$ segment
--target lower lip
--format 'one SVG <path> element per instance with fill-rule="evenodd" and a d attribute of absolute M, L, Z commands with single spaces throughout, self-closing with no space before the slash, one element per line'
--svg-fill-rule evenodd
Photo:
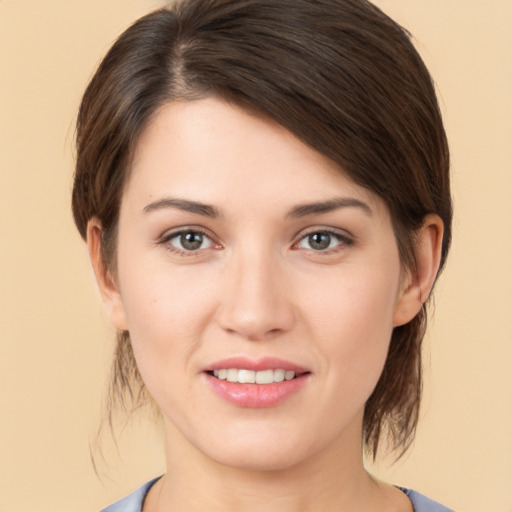
<path fill-rule="evenodd" d="M 251 384 L 233 383 L 226 380 L 219 379 L 209 374 L 205 374 L 209 384 L 214 392 L 223 399 L 231 403 L 240 407 L 251 408 L 263 408 L 275 406 L 284 401 L 301 390 L 309 379 L 309 374 L 305 374 L 290 380 L 268 384 Z"/>

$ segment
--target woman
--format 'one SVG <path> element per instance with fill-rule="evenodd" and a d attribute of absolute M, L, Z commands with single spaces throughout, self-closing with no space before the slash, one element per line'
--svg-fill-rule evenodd
<path fill-rule="evenodd" d="M 86 239 L 98 284 L 112 321 L 119 331 L 110 400 L 154 403 L 161 414 L 165 430 L 167 473 L 105 511 L 285 510 L 290 511 L 438 511 L 449 510 L 412 490 L 401 489 L 376 480 L 364 469 L 362 445 L 374 457 L 384 435 L 400 456 L 411 443 L 417 422 L 421 387 L 421 344 L 426 324 L 425 304 L 449 249 L 451 216 L 447 142 L 430 76 L 403 29 L 365 0 L 188 0 L 140 19 L 121 36 L 106 56 L 84 94 L 78 120 L 76 176 L 73 193 L 73 211 L 80 234 Z"/>

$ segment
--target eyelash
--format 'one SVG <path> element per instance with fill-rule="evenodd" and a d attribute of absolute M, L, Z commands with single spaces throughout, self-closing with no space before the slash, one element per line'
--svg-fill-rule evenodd
<path fill-rule="evenodd" d="M 339 251 L 347 247 L 354 245 L 355 241 L 353 238 L 346 233 L 337 231 L 332 229 L 320 229 L 313 229 L 306 233 L 301 235 L 300 239 L 295 243 L 293 244 L 293 248 L 297 250 L 301 248 L 300 245 L 301 243 L 314 235 L 324 235 L 329 237 L 329 246 L 333 239 L 337 241 L 336 245 L 333 247 L 328 247 L 324 249 L 303 248 L 315 254 L 324 255 L 328 255 Z"/>
<path fill-rule="evenodd" d="M 187 250 L 181 249 L 172 244 L 171 241 L 176 238 L 189 234 L 196 235 L 201 235 L 205 239 L 209 240 L 209 247 L 216 246 L 220 249 L 220 245 L 215 243 L 211 236 L 202 229 L 194 227 L 187 227 L 166 234 L 157 242 L 164 246 L 169 251 L 180 256 L 188 257 L 197 255 L 206 248 L 199 248 L 195 250 Z"/>
<path fill-rule="evenodd" d="M 200 228 L 192 227 L 187 227 L 168 233 L 161 238 L 158 243 L 165 246 L 166 250 L 178 255 L 186 257 L 195 256 L 206 249 L 213 247 L 217 248 L 221 248 L 220 244 L 216 243 L 210 235 Z M 328 247 L 324 249 L 302 248 L 313 253 L 321 255 L 327 255 L 337 252 L 343 248 L 352 246 L 355 242 L 353 238 L 345 233 L 338 232 L 332 229 L 313 229 L 306 233 L 301 235 L 298 241 L 292 245 L 292 250 L 297 250 L 301 249 L 300 244 L 314 235 L 324 235 L 329 237 L 329 246 L 334 238 L 338 243 L 333 247 Z M 209 240 L 209 246 L 205 248 L 200 248 L 193 250 L 180 249 L 171 243 L 172 240 L 187 234 L 195 235 L 199 235 L 205 239 Z"/>

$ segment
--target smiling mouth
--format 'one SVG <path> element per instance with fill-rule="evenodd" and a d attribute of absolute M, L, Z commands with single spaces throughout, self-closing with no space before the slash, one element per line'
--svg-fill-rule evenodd
<path fill-rule="evenodd" d="M 255 384 L 272 384 L 292 380 L 305 374 L 290 370 L 278 369 L 270 369 L 257 371 L 245 369 L 227 368 L 229 369 L 218 369 L 208 372 L 211 375 L 220 380 L 225 380 L 232 383 Z"/>

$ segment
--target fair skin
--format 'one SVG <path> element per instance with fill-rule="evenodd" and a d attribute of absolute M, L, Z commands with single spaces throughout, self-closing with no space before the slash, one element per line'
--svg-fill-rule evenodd
<path fill-rule="evenodd" d="M 160 109 L 140 137 L 121 203 L 115 276 L 103 264 L 100 252 L 101 224 L 93 218 L 89 223 L 87 237 L 92 262 L 104 300 L 115 327 L 129 331 L 138 367 L 148 389 L 163 414 L 168 472 L 150 491 L 143 511 L 280 511 L 412 511 L 411 504 L 401 491 L 371 479 L 363 467 L 361 444 L 363 410 L 384 365 L 393 327 L 410 321 L 427 298 L 439 265 L 442 223 L 436 215 L 427 216 L 416 247 L 417 271 L 405 271 L 401 264 L 387 206 L 376 194 L 354 184 L 331 162 L 272 121 L 213 97 L 195 101 L 169 103 Z M 254 377 L 259 370 L 274 370 L 275 384 L 229 382 L 218 373 L 233 367 L 250 372 L 236 373 L 234 380 Z M 295 368 L 294 379 L 281 381 L 279 372 Z"/>

